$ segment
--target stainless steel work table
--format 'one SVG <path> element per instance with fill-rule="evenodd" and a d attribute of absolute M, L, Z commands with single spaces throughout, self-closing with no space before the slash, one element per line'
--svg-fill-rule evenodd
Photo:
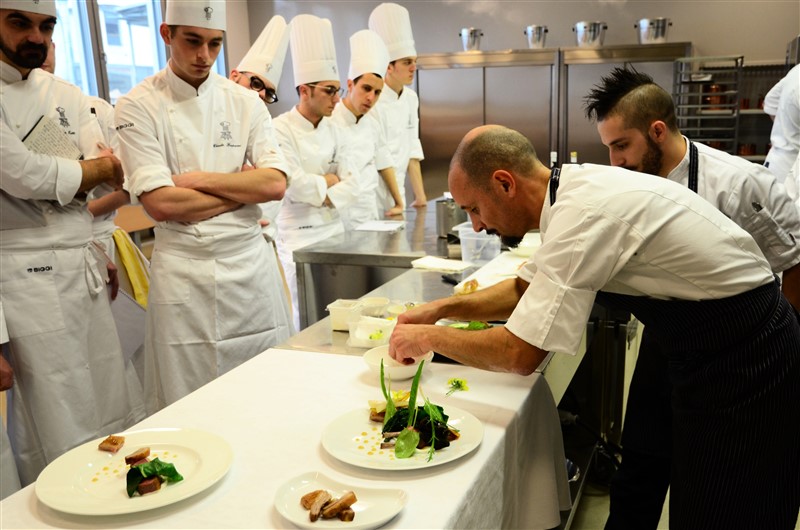
<path fill-rule="evenodd" d="M 453 293 L 453 286 L 443 281 L 441 272 L 410 269 L 383 285 L 365 295 L 370 296 L 379 296 L 403 302 L 426 302 L 449 296 Z M 326 316 L 290 338 L 276 348 L 304 351 L 352 355 L 363 355 L 368 349 L 346 345 L 349 333 L 331 330 L 330 317 Z M 577 355 L 558 354 L 551 352 L 536 371 L 543 373 L 553 393 L 557 404 L 562 397 L 586 351 L 586 334 L 584 334 L 583 341 Z M 468 270 L 463 273 L 465 278 L 472 270 Z"/>
<path fill-rule="evenodd" d="M 448 257 L 448 245 L 446 239 L 437 237 L 436 228 L 435 201 L 430 201 L 428 207 L 420 209 L 409 208 L 404 213 L 406 223 L 404 229 L 393 232 L 349 231 L 337 236 L 306 246 L 293 253 L 296 266 L 299 310 L 301 329 L 325 317 L 327 305 L 337 299 L 356 299 L 397 277 L 411 268 L 411 262 L 426 255 Z"/>

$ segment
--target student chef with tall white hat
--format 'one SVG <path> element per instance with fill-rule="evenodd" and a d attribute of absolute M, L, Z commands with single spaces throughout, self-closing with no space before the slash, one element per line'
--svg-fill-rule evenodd
<path fill-rule="evenodd" d="M 289 29 L 285 20 L 281 15 L 276 15 L 270 20 L 236 68 L 231 70 L 230 79 L 246 88 L 256 91 L 261 99 L 268 105 L 278 101 L 277 90 L 282 72 L 289 39 Z"/>
<path fill-rule="evenodd" d="M 390 62 L 386 72 L 384 90 L 375 108 L 376 114 L 382 124 L 393 155 L 396 179 L 396 187 L 387 181 L 379 187 L 383 203 L 378 205 L 386 209 L 393 208 L 399 213 L 405 203 L 405 181 L 407 176 L 412 188 L 414 199 L 412 205 L 416 207 L 424 207 L 427 203 L 422 177 L 420 162 L 424 157 L 419 136 L 419 100 L 417 95 L 408 85 L 412 84 L 416 67 L 416 50 L 408 11 L 402 6 L 392 3 L 382 3 L 373 10 L 369 18 L 369 28 L 379 34 L 387 46 Z"/>
<path fill-rule="evenodd" d="M 118 188 L 123 184 L 121 162 L 109 151 L 98 148 L 103 138 L 96 118 L 91 113 L 87 98 L 75 86 L 42 70 L 57 19 L 54 0 L 4 0 L 0 7 L 2 50 L 0 57 L 0 159 L 0 302 L 8 335 L 6 366 L 14 372 L 9 392 L 8 433 L 23 486 L 33 482 L 46 465 L 71 448 L 90 439 L 125 429 L 145 416 L 140 387 L 130 364 L 126 368 L 106 293 L 107 262 L 92 241 L 92 219 L 86 207 L 86 193 L 105 181 Z M 36 123 L 55 132 L 61 143 L 34 141 Z"/>
<path fill-rule="evenodd" d="M 361 30 L 350 37 L 351 56 L 347 84 L 347 93 L 335 107 L 332 117 L 333 121 L 343 130 L 353 162 L 360 173 L 361 181 L 361 190 L 357 201 L 346 210 L 341 212 L 346 230 L 354 229 L 365 222 L 378 219 L 384 212 L 377 209 L 377 191 L 381 175 L 394 181 L 393 160 L 380 124 L 370 111 L 376 103 L 384 87 L 383 77 L 389 63 L 388 52 L 380 36 L 370 30 Z"/>
<path fill-rule="evenodd" d="M 130 196 L 139 200 L 156 223 L 145 345 L 145 387 L 149 412 L 175 401 L 268 348 L 286 340 L 291 333 L 290 315 L 281 300 L 283 292 L 274 254 L 260 232 L 260 203 L 281 198 L 286 190 L 286 164 L 275 139 L 268 110 L 256 94 L 212 72 L 213 65 L 221 49 L 225 26 L 225 2 L 221 0 L 167 1 L 166 16 L 159 33 L 172 53 L 167 67 L 135 87 L 118 102 L 116 120 Z M 241 171 L 246 160 L 254 166 L 253 170 Z"/>
<path fill-rule="evenodd" d="M 345 232 L 339 211 L 355 203 L 359 192 L 358 172 L 348 160 L 341 131 L 329 119 L 340 96 L 341 90 L 332 29 L 329 20 L 301 13 L 290 22 L 290 44 L 296 89 L 300 99 L 298 105 L 275 119 L 276 133 L 288 164 L 290 184 L 283 201 L 278 218 L 279 231 L 278 249 L 291 293 L 295 322 L 299 327 L 299 312 L 296 274 L 292 251 Z"/>

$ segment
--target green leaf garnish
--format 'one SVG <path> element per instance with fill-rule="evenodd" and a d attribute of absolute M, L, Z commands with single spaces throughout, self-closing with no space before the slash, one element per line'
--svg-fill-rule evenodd
<path fill-rule="evenodd" d="M 132 466 L 128 472 L 126 477 L 127 487 L 127 492 L 130 498 L 136 493 L 139 485 L 144 479 L 155 476 L 163 477 L 167 482 L 178 482 L 184 479 L 177 471 L 173 464 L 160 461 L 158 458 L 154 458 L 152 461 Z"/>
<path fill-rule="evenodd" d="M 385 426 L 389 420 L 393 417 L 396 412 L 396 408 L 392 398 L 390 390 L 391 380 L 389 382 L 389 390 L 385 382 L 385 376 L 383 359 L 381 359 L 380 373 L 381 385 L 381 389 L 387 403 L 384 415 L 383 425 Z"/>
<path fill-rule="evenodd" d="M 412 425 L 403 430 L 397 438 L 395 444 L 395 456 L 398 458 L 410 458 L 415 452 L 420 440 L 419 432 L 414 429 Z"/>

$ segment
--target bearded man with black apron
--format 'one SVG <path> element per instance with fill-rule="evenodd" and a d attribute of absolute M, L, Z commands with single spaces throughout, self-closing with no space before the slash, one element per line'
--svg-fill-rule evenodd
<path fill-rule="evenodd" d="M 767 169 L 736 156 L 689 140 L 679 130 L 671 94 L 656 84 L 650 76 L 630 68 L 615 68 L 592 89 L 586 99 L 587 116 L 597 120 L 597 129 L 601 140 L 608 148 L 611 165 L 663 177 L 686 187 L 713 205 L 753 237 L 775 273 L 782 274 L 782 291 L 795 308 L 800 308 L 800 216 L 784 189 Z M 652 333 L 644 328 L 628 395 L 622 438 L 622 462 L 610 483 L 610 510 L 606 530 L 634 528 L 640 530 L 657 529 L 669 485 L 672 447 L 671 435 L 672 413 L 668 363 Z"/>
<path fill-rule="evenodd" d="M 141 390 L 133 365 L 125 362 L 110 309 L 106 282 L 108 277 L 106 260 L 93 241 L 91 216 L 86 206 L 86 192 L 105 182 L 119 189 L 123 181 L 119 161 L 108 151 L 101 152 L 97 144 L 105 141 L 88 101 L 79 88 L 39 68 L 46 57 L 56 19 L 56 3 L 44 0 L 3 1 L 0 7 L 3 47 L 0 71 L 2 96 L 0 110 L 2 174 L 0 178 L 0 298 L 9 340 L 6 351 L 14 380 L 9 392 L 8 434 L 23 487 L 33 482 L 48 463 L 82 442 L 124 430 L 144 417 Z M 29 143 L 37 134 L 28 134 L 37 124 L 52 128 L 54 137 L 66 139 L 62 148 L 55 153 L 54 142 Z M 72 160 L 66 158 L 69 151 L 77 153 Z M 79 154 L 86 159 L 102 156 L 95 160 L 77 160 Z"/>
<path fill-rule="evenodd" d="M 146 403 L 150 413 L 177 400 L 265 350 L 286 340 L 293 332 L 275 254 L 261 235 L 259 203 L 281 199 L 286 188 L 286 164 L 275 139 L 268 111 L 256 93 L 210 71 L 221 48 L 225 25 L 225 1 L 168 1 L 165 20 L 160 29 L 163 40 L 172 48 L 168 67 L 139 84 L 117 104 L 116 120 L 123 162 L 130 192 L 156 221 L 144 354 Z M 247 160 L 256 169 L 241 171 Z"/>
<path fill-rule="evenodd" d="M 498 126 L 485 126 L 470 131 L 459 146 L 450 168 L 449 187 L 457 203 L 467 210 L 476 229 L 497 232 L 512 246 L 530 229 L 541 229 L 542 245 L 515 278 L 469 295 L 434 301 L 401 316 L 390 340 L 390 354 L 399 361 L 433 350 L 476 367 L 527 374 L 535 370 L 550 351 L 576 353 L 594 301 L 634 313 L 657 340 L 668 363 L 668 376 L 672 386 L 672 460 L 670 522 L 675 528 L 794 528 L 800 501 L 800 325 L 753 238 L 697 194 L 665 179 L 604 166 L 569 165 L 552 172 L 537 159 L 531 143 L 517 132 Z M 462 335 L 432 324 L 439 318 L 493 319 L 513 308 L 506 326 Z"/>

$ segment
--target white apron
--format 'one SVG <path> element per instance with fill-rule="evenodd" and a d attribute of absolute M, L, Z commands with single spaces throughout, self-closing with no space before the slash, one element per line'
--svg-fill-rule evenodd
<path fill-rule="evenodd" d="M 145 389 L 148 411 L 156 410 L 174 402 L 267 349 L 287 340 L 292 333 L 289 308 L 285 297 L 274 251 L 254 224 L 251 236 L 225 241 L 209 241 L 206 250 L 182 243 L 182 234 L 169 230 L 157 229 L 156 242 L 151 262 L 151 281 L 148 308 L 145 351 Z"/>
<path fill-rule="evenodd" d="M 196 223 L 158 222 L 155 229 L 155 244 L 151 264 L 144 358 L 146 406 L 150 413 L 172 403 L 265 350 L 287 340 L 292 332 L 291 319 L 275 254 L 262 235 L 258 220 L 262 215 L 259 204 L 249 204 Z M 271 128 L 270 118 L 262 102 L 251 92 L 217 75 L 211 75 L 197 91 L 176 77 L 169 67 L 131 90 L 117 105 L 117 121 L 123 124 L 118 134 L 131 196 L 172 183 L 171 175 L 194 171 L 222 172 L 234 178 L 245 161 L 253 161 L 256 167 L 274 167 L 285 171 Z"/>
<path fill-rule="evenodd" d="M 66 451 L 88 440 L 124 430 L 144 417 L 141 389 L 133 367 L 124 362 L 106 291 L 106 266 L 91 243 L 91 226 L 86 211 L 83 217 L 62 215 L 61 224 L 40 228 L 0 231 L 0 266 L 4 270 L 0 293 L 10 340 L 9 359 L 15 374 L 15 384 L 9 392 L 9 412 L 8 433 L 15 454 L 22 486 L 33 482 L 44 467 Z"/>

